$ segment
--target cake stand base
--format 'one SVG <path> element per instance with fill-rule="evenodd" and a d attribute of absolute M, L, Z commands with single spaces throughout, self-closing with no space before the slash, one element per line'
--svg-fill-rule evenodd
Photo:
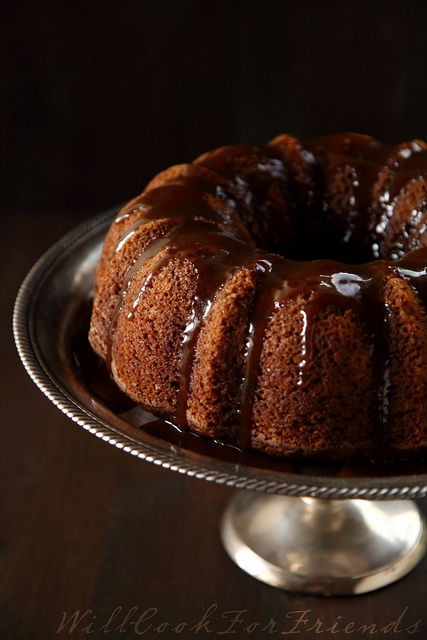
<path fill-rule="evenodd" d="M 423 557 L 426 547 L 426 526 L 415 503 L 409 500 L 384 501 L 348 500 L 330 500 L 307 497 L 294 497 L 239 491 L 226 510 L 222 521 L 221 534 L 225 549 L 238 566 L 252 576 L 270 585 L 292 591 L 323 595 L 344 595 L 365 593 L 379 588 L 398 580 L 414 568 Z"/>

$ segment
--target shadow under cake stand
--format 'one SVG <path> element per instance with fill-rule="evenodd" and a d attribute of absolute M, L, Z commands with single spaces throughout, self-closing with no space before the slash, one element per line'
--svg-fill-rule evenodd
<path fill-rule="evenodd" d="M 14 335 L 20 357 L 31 378 L 53 403 L 75 422 L 102 439 L 136 456 L 175 471 L 239 489 L 224 512 L 220 528 L 224 547 L 233 560 L 246 572 L 265 583 L 288 590 L 327 595 L 364 593 L 387 585 L 404 576 L 419 563 L 426 550 L 426 525 L 414 500 L 427 496 L 427 464 L 424 460 L 386 465 L 347 465 L 276 460 L 262 454 L 246 453 L 185 433 L 135 406 L 119 392 L 88 346 L 87 334 L 95 269 L 107 229 L 116 213 L 114 209 L 81 225 L 58 242 L 35 264 L 20 288 L 14 310 Z"/>

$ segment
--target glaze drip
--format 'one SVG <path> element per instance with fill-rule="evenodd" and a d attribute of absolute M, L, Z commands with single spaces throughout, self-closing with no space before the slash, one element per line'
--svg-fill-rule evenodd
<path fill-rule="evenodd" d="M 257 276 L 257 290 L 249 313 L 247 337 L 245 342 L 244 363 L 243 375 L 240 388 L 239 429 L 238 443 L 243 450 L 249 449 L 251 445 L 251 434 L 252 414 L 260 365 L 260 359 L 263 342 L 263 337 L 276 304 L 287 292 L 287 278 L 290 266 L 287 261 L 280 261 L 277 256 L 271 255 L 262 257 L 254 263 L 253 268 Z"/>

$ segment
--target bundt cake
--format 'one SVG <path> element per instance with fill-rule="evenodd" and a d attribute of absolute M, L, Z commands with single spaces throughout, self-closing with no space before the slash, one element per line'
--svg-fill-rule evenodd
<path fill-rule="evenodd" d="M 252 449 L 277 456 L 312 457 L 342 461 L 367 459 L 382 461 L 424 454 L 427 446 L 427 209 L 427 144 L 417 140 L 391 147 L 365 135 L 343 134 L 302 141 L 282 134 L 264 146 L 232 145 L 204 154 L 191 163 L 171 167 L 154 178 L 140 195 L 122 208 L 108 232 L 97 269 L 89 340 L 94 351 L 105 361 L 119 388 L 140 406 L 184 429 L 245 449 Z"/>

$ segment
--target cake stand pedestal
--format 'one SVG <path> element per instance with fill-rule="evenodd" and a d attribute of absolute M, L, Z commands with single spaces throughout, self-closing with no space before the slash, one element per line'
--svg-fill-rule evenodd
<path fill-rule="evenodd" d="M 241 489 L 226 510 L 221 525 L 222 540 L 227 552 L 243 570 L 265 583 L 288 590 L 328 595 L 363 593 L 386 585 L 404 576 L 421 560 L 426 548 L 425 525 L 413 500 L 427 496 L 427 464 L 421 460 L 374 477 L 363 472 L 353 476 L 333 465 L 280 462 L 243 456 L 232 450 L 190 435 L 178 434 L 177 430 L 117 397 L 117 388 L 108 389 L 109 377 L 100 371 L 88 346 L 87 333 L 94 276 L 104 237 L 116 213 L 114 209 L 80 226 L 56 243 L 36 264 L 23 282 L 15 304 L 13 326 L 18 352 L 30 377 L 56 406 L 74 421 L 101 439 L 145 460 L 188 475 Z"/>
<path fill-rule="evenodd" d="M 385 586 L 404 576 L 416 566 L 423 556 L 426 548 L 426 528 L 417 506 L 411 501 L 328 500 L 308 497 L 303 498 L 240 491 L 226 508 L 221 527 L 221 536 L 225 549 L 238 566 L 254 577 L 270 585 L 292 591 L 328 595 L 360 594 Z"/>

